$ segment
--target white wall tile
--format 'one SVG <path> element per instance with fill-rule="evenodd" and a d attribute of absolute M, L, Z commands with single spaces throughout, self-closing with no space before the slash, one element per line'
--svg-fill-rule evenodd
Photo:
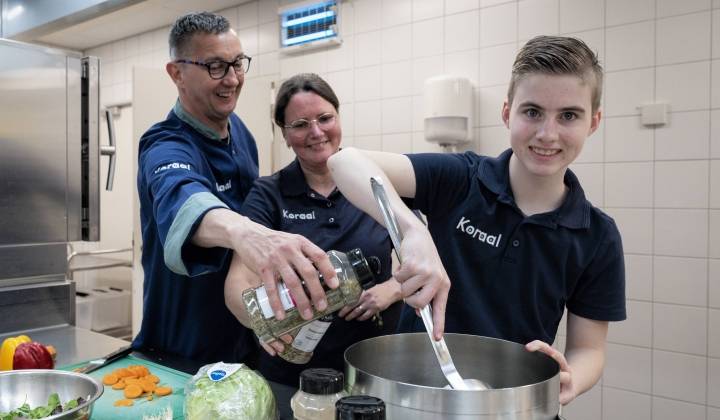
<path fill-rule="evenodd" d="M 709 365 L 708 374 L 708 404 L 713 406 L 720 407 L 720 359 L 714 358 L 708 360 Z M 719 411 L 715 414 L 720 414 L 720 409 Z M 710 416 L 707 420 L 711 420 Z"/>
<path fill-rule="evenodd" d="M 640 124 L 640 120 L 638 116 L 632 116 L 628 117 L 619 117 L 605 118 L 605 156 L 608 162 L 631 161 L 648 161 L 653 159 L 653 129 L 646 128 Z"/>
<path fill-rule="evenodd" d="M 257 27 L 242 29 L 238 30 L 238 38 L 240 39 L 242 48 L 244 53 L 251 56 L 257 55 L 259 50 L 258 37 L 258 30 Z"/>
<path fill-rule="evenodd" d="M 276 22 L 271 22 L 259 25 L 258 38 L 258 52 L 263 53 L 275 51 L 279 49 L 279 33 Z"/>
<path fill-rule="evenodd" d="M 655 71 L 652 69 L 641 69 L 639 70 L 630 70 L 615 72 L 610 72 L 606 74 L 605 82 L 605 115 L 609 117 L 615 116 L 639 115 L 637 107 L 643 103 L 652 101 L 654 89 L 654 75 Z"/>
<path fill-rule="evenodd" d="M 708 82 L 710 79 L 710 68 L 709 61 L 702 62 L 674 65 L 656 67 L 656 100 L 659 102 L 669 102 L 672 111 L 708 109 L 710 101 L 710 95 L 708 87 Z"/>
<path fill-rule="evenodd" d="M 655 208 L 708 208 L 708 188 L 709 168 L 708 161 L 671 161 L 665 162 L 655 161 Z"/>
<path fill-rule="evenodd" d="M 652 353 L 651 349 L 607 343 L 606 362 L 603 374 L 603 385 L 638 392 L 651 393 L 651 376 L 652 370 L 651 357 Z"/>
<path fill-rule="evenodd" d="M 707 309 L 703 308 L 681 305 L 674 305 L 655 303 L 653 307 L 653 348 L 657 349 L 700 355 L 707 355 Z"/>
<path fill-rule="evenodd" d="M 342 103 L 342 98 L 340 98 L 341 102 L 339 114 L 341 118 L 342 132 L 342 147 L 348 147 L 352 146 L 352 142 L 348 140 L 354 137 L 355 133 L 355 107 L 354 103 Z"/>
<path fill-rule="evenodd" d="M 353 70 L 346 70 L 328 73 L 323 77 L 333 89 L 341 104 L 355 101 L 354 100 L 354 85 L 355 79 Z"/>
<path fill-rule="evenodd" d="M 432 18 L 442 16 L 444 12 L 444 4 L 443 0 L 412 0 L 412 6 L 413 20 L 419 20 Z"/>
<path fill-rule="evenodd" d="M 669 123 L 655 131 L 655 156 L 657 160 L 694 159 L 706 159 L 709 147 L 710 123 L 710 111 L 696 111 L 694 112 L 669 113 Z"/>
<path fill-rule="evenodd" d="M 153 31 L 153 49 L 156 50 L 162 49 L 163 50 L 168 51 L 168 37 L 170 30 L 170 26 L 167 27 L 159 28 Z"/>
<path fill-rule="evenodd" d="M 278 20 L 278 10 L 280 5 L 278 0 L 260 0 L 258 3 L 258 22 L 261 24 Z"/>
<path fill-rule="evenodd" d="M 479 58 L 479 74 L 478 87 L 484 87 L 505 84 L 509 83 L 512 66 L 517 52 L 515 43 L 498 46 L 485 48 L 480 49 Z"/>
<path fill-rule="evenodd" d="M 711 135 L 710 154 L 710 158 L 715 159 L 720 158 L 720 110 L 712 110 L 711 113 Z"/>
<path fill-rule="evenodd" d="M 415 132 L 421 132 L 424 139 L 424 104 L 422 96 L 413 96 L 412 99 L 413 104 L 412 113 L 412 130 Z"/>
<path fill-rule="evenodd" d="M 383 135 L 393 133 L 412 132 L 412 114 L 408 111 L 412 110 L 412 98 L 408 96 L 399 98 L 385 99 L 382 102 L 382 131 Z M 403 152 L 406 153 L 410 152 L 410 147 Z M 409 145 L 412 139 L 407 139 Z"/>
<path fill-rule="evenodd" d="M 378 99 L 381 97 L 382 89 L 381 66 L 373 66 L 369 67 L 359 67 L 355 69 L 355 100 L 360 101 L 374 99 Z"/>
<path fill-rule="evenodd" d="M 480 47 L 489 46 L 516 42 L 518 33 L 518 7 L 516 3 L 509 3 L 493 7 L 485 8 L 480 11 Z"/>
<path fill-rule="evenodd" d="M 653 284 L 654 290 L 653 297 L 655 302 L 701 306 L 705 306 L 707 302 L 706 292 L 708 287 L 708 273 L 707 260 L 703 258 L 682 258 L 655 256 L 654 261 L 654 280 Z"/>
<path fill-rule="evenodd" d="M 474 86 L 478 86 L 479 60 L 479 51 L 475 49 L 461 52 L 450 53 L 444 54 L 444 69 L 446 74 L 450 74 L 468 78 Z"/>
<path fill-rule="evenodd" d="M 372 135 L 370 136 L 358 136 L 354 138 L 354 147 L 365 150 L 369 150 L 382 151 L 382 137 L 379 135 Z"/>
<path fill-rule="evenodd" d="M 606 31 L 606 42 L 605 67 L 606 71 L 624 70 L 629 69 L 653 66 L 654 62 L 655 28 L 654 21 L 646 21 L 637 23 L 608 28 Z"/>
<path fill-rule="evenodd" d="M 709 210 L 710 215 L 709 220 L 709 239 L 710 237 L 709 246 L 709 257 L 714 258 L 720 258 L 720 210 Z"/>
<path fill-rule="evenodd" d="M 369 32 L 360 33 L 355 36 L 355 66 L 361 67 L 378 64 L 381 62 L 382 52 L 382 31 L 373 31 Z"/>
<path fill-rule="evenodd" d="M 603 409 L 602 416 L 603 420 L 651 420 L 651 396 L 623 390 L 604 387 L 602 397 Z"/>
<path fill-rule="evenodd" d="M 476 143 L 476 150 L 478 153 L 490 156 L 496 156 L 506 150 L 510 147 L 509 136 L 509 130 L 504 126 L 496 126 L 494 127 L 482 127 L 477 130 Z"/>
<path fill-rule="evenodd" d="M 712 47 L 712 58 L 720 58 L 720 10 L 712 10 L 712 37 L 711 41 Z"/>
<path fill-rule="evenodd" d="M 476 125 L 481 126 L 495 126 L 503 123 L 501 117 L 502 106 L 507 97 L 507 86 L 504 85 L 481 88 L 476 89 L 476 114 L 478 117 L 476 120 Z"/>
<path fill-rule="evenodd" d="M 479 0 L 445 0 L 445 14 L 447 15 L 479 8 Z"/>
<path fill-rule="evenodd" d="M 343 70 L 352 69 L 355 65 L 354 59 L 355 51 L 355 41 L 354 36 L 343 38 L 343 43 L 338 46 L 331 47 L 327 49 L 327 66 L 329 72 Z"/>
<path fill-rule="evenodd" d="M 253 70 L 257 70 L 257 75 L 261 76 L 278 74 L 280 71 L 278 52 L 275 52 L 265 54 L 253 56 Z"/>
<path fill-rule="evenodd" d="M 439 55 L 440 56 L 431 56 L 412 59 L 412 93 L 415 95 L 422 95 L 424 92 L 424 84 L 427 79 L 431 77 L 443 74 L 444 62 L 443 56 Z"/>
<path fill-rule="evenodd" d="M 383 134 L 382 139 L 383 151 L 393 153 L 403 154 L 412 152 L 412 134 L 408 132 L 409 133 L 389 134 Z"/>
<path fill-rule="evenodd" d="M 361 1 L 353 1 L 354 11 L 353 9 L 355 32 L 357 34 L 380 29 L 383 21 L 378 18 L 378 13 L 381 9 L 382 5 L 382 0 L 363 0 Z"/>
<path fill-rule="evenodd" d="M 444 25 L 445 29 L 444 34 L 444 51 L 447 52 L 461 51 L 479 48 L 479 10 L 473 10 L 457 14 L 444 17 Z"/>
<path fill-rule="evenodd" d="M 708 356 L 718 358 L 720 357 L 720 310 L 716 309 L 708 309 Z"/>
<path fill-rule="evenodd" d="M 380 135 L 382 128 L 382 109 L 380 101 L 369 101 L 365 102 L 355 102 L 355 128 L 356 144 L 361 136 Z"/>
<path fill-rule="evenodd" d="M 563 417 L 569 420 L 602 420 L 602 388 L 599 386 L 595 386 L 589 391 L 575 399 L 568 405 L 563 407 Z"/>
<path fill-rule="evenodd" d="M 413 79 L 408 76 L 412 74 L 412 61 L 409 60 L 390 63 L 386 63 L 381 66 L 382 76 L 382 94 L 384 98 L 399 96 L 408 96 L 412 95 L 412 85 Z"/>
<path fill-rule="evenodd" d="M 344 37 L 353 35 L 354 36 L 356 32 L 355 27 L 355 10 L 353 2 L 342 2 L 340 8 L 340 35 Z"/>
<path fill-rule="evenodd" d="M 444 43 L 444 39 L 443 35 L 444 29 L 444 20 L 441 18 L 435 18 L 433 19 L 425 20 L 418 22 L 412 23 L 412 51 L 413 57 L 417 57 L 434 56 L 443 53 Z"/>
<path fill-rule="evenodd" d="M 596 0 L 560 0 L 560 32 L 563 33 L 575 32 L 599 28 L 603 26 L 604 10 L 604 2 Z"/>
<path fill-rule="evenodd" d="M 708 407 L 707 416 L 707 420 L 720 420 L 720 408 Z M 716 2 L 719 0 L 714 0 L 712 1 Z"/>
<path fill-rule="evenodd" d="M 629 299 L 650 301 L 653 297 L 653 257 L 646 255 L 637 255 L 625 253 L 625 260 L 626 284 L 626 298 Z"/>
<path fill-rule="evenodd" d="M 518 3 L 518 14 L 519 18 L 518 31 L 518 36 L 520 40 L 527 40 L 538 35 L 551 35 L 558 34 L 560 30 L 559 17 L 559 0 L 530 0 L 532 1 L 523 0 Z"/>
<path fill-rule="evenodd" d="M 606 164 L 605 178 L 606 190 L 606 194 L 605 205 L 612 207 L 624 207 L 647 208 L 652 207 L 653 199 L 653 166 L 652 162 L 635 162 L 631 163 L 610 163 Z"/>
<path fill-rule="evenodd" d="M 606 0 L 606 25 L 615 25 L 653 19 L 655 15 L 655 0 Z"/>
<path fill-rule="evenodd" d="M 126 38 L 125 37 L 126 49 L 126 58 L 131 58 L 137 56 L 139 53 L 139 36 L 131 36 Z"/>
<path fill-rule="evenodd" d="M 660 65 L 676 63 L 709 59 L 711 52 L 710 43 L 711 25 L 711 11 L 657 20 L 657 64 Z"/>
<path fill-rule="evenodd" d="M 710 208 L 720 208 L 720 160 L 710 160 Z"/>
<path fill-rule="evenodd" d="M 237 7 L 238 20 L 238 24 L 237 28 L 240 29 L 248 28 L 252 27 L 256 27 L 258 23 L 258 1 L 248 2 Z"/>
<path fill-rule="evenodd" d="M 657 0 L 657 17 L 663 17 L 677 15 L 695 12 L 710 9 L 711 7 L 711 0 L 685 0 L 681 1 L 673 0 Z"/>
<path fill-rule="evenodd" d="M 707 241 L 708 223 L 707 210 L 675 210 L 655 209 L 654 214 L 654 250 L 656 255 L 698 257 L 707 257 L 708 248 Z"/>
<path fill-rule="evenodd" d="M 604 142 L 605 122 L 601 119 L 600 123 L 596 131 L 587 138 L 586 139 L 581 153 L 575 160 L 576 163 L 597 163 L 604 162 Z"/>
<path fill-rule="evenodd" d="M 424 134 L 421 132 L 412 132 L 412 153 L 437 153 L 442 152 L 441 148 L 438 144 L 429 142 L 425 140 Z"/>
<path fill-rule="evenodd" d="M 625 253 L 652 254 L 653 217 L 652 219 L 652 209 L 637 209 L 607 208 L 606 211 L 613 217 L 617 224 L 623 240 L 623 248 Z"/>
<path fill-rule="evenodd" d="M 572 171 L 576 174 L 583 189 L 586 197 L 593 205 L 600 207 L 604 206 L 605 202 L 603 194 L 603 173 L 604 169 L 602 163 L 573 163 L 571 166 Z"/>
<path fill-rule="evenodd" d="M 626 303 L 627 315 L 627 319 L 621 322 L 613 323 L 608 333 L 608 342 L 611 343 L 650 348 L 652 344 L 652 304 L 648 302 L 643 302 L 628 300 Z"/>
<path fill-rule="evenodd" d="M 389 27 L 412 22 L 412 0 L 393 0 L 391 1 L 382 1 L 382 11 L 383 27 Z"/>
<path fill-rule="evenodd" d="M 710 259 L 708 264 L 709 268 L 708 276 L 709 286 L 709 290 L 708 303 L 710 307 L 716 308 L 720 309 L 720 260 L 716 259 Z"/>
<path fill-rule="evenodd" d="M 653 406 L 653 420 L 676 420 L 680 419 L 687 420 L 705 420 L 705 407 L 702 405 L 694 404 L 662 398 L 655 397 L 652 402 Z"/>
<path fill-rule="evenodd" d="M 382 62 L 388 62 L 410 59 L 412 56 L 412 47 L 413 43 L 412 36 L 412 25 L 408 24 L 407 25 L 397 26 L 387 28 L 382 31 L 382 41 L 381 45 L 382 55 Z"/>
<path fill-rule="evenodd" d="M 705 357 L 654 350 L 653 355 L 653 390 L 655 395 L 679 400 L 701 404 L 705 402 L 706 388 L 706 377 L 707 361 Z"/>
<path fill-rule="evenodd" d="M 711 108 L 720 108 L 720 60 L 715 60 L 711 62 L 712 71 L 711 69 L 711 90 L 712 88 L 711 97 Z"/>
<path fill-rule="evenodd" d="M 491 7 L 495 5 L 511 2 L 517 0 L 480 0 L 480 7 L 483 8 L 487 7 Z"/>

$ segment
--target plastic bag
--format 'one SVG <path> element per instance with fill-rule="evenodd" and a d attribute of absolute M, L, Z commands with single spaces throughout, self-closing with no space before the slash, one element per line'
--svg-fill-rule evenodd
<path fill-rule="evenodd" d="M 228 364 L 220 362 L 201 367 L 198 371 L 188 382 L 185 387 L 184 415 L 186 420 L 276 420 L 278 416 L 274 395 L 268 383 L 261 375 L 242 364 Z"/>

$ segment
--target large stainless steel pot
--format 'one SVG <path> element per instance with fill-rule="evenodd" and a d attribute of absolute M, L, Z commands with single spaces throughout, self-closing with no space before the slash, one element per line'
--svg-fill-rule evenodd
<path fill-rule="evenodd" d="M 445 338 L 458 370 L 464 378 L 479 378 L 492 385 L 492 390 L 460 391 L 445 388 L 447 384 L 425 333 L 414 333 L 376 337 L 359 342 L 348 348 L 345 353 L 346 384 L 350 394 L 366 394 L 384 399 L 389 420 L 428 420 L 432 419 L 457 420 L 481 419 L 486 420 L 554 420 L 558 418 L 559 408 L 559 365 L 547 355 L 529 352 L 520 344 L 486 337 L 458 334 L 444 334 Z"/>

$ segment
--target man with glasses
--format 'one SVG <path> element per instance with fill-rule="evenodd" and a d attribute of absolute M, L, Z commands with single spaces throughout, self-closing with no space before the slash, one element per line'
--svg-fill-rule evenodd
<path fill-rule="evenodd" d="M 324 252 L 302 236 L 273 231 L 253 222 L 237 213 L 258 173 L 258 156 L 254 138 L 234 111 L 251 59 L 244 54 L 240 41 L 224 17 L 202 11 L 182 16 L 172 26 L 169 39 L 171 61 L 166 65 L 166 70 L 178 89 L 178 100 L 165 120 L 154 125 L 141 138 L 139 149 L 138 187 L 143 240 L 144 300 L 141 329 L 133 344 L 135 349 L 154 350 L 191 359 L 199 363 L 238 361 L 252 362 L 256 348 L 247 329 L 241 326 L 225 305 L 223 287 L 233 253 L 265 283 L 274 309 L 281 310 L 276 290 L 276 278 L 282 278 L 291 290 L 301 314 L 307 318 L 311 316 L 311 303 L 303 290 L 302 278 L 316 308 L 322 310 L 327 306 L 324 293 L 318 279 L 316 266 L 333 288 L 337 286 L 335 272 Z"/>

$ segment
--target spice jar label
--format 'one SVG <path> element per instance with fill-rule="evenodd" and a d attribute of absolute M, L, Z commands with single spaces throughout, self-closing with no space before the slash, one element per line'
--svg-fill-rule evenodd
<path fill-rule="evenodd" d="M 269 319 L 275 316 L 269 302 L 267 293 L 264 287 L 259 287 L 256 291 L 257 300 L 260 308 L 263 314 L 264 318 Z M 294 308 L 295 304 L 286 285 L 281 282 L 278 285 L 278 292 L 282 304 L 285 311 Z"/>
<path fill-rule="evenodd" d="M 294 338 L 291 346 L 301 351 L 308 352 L 312 352 L 320 341 L 332 322 L 323 321 L 322 319 L 318 319 L 302 327 L 295 338 Z"/>

